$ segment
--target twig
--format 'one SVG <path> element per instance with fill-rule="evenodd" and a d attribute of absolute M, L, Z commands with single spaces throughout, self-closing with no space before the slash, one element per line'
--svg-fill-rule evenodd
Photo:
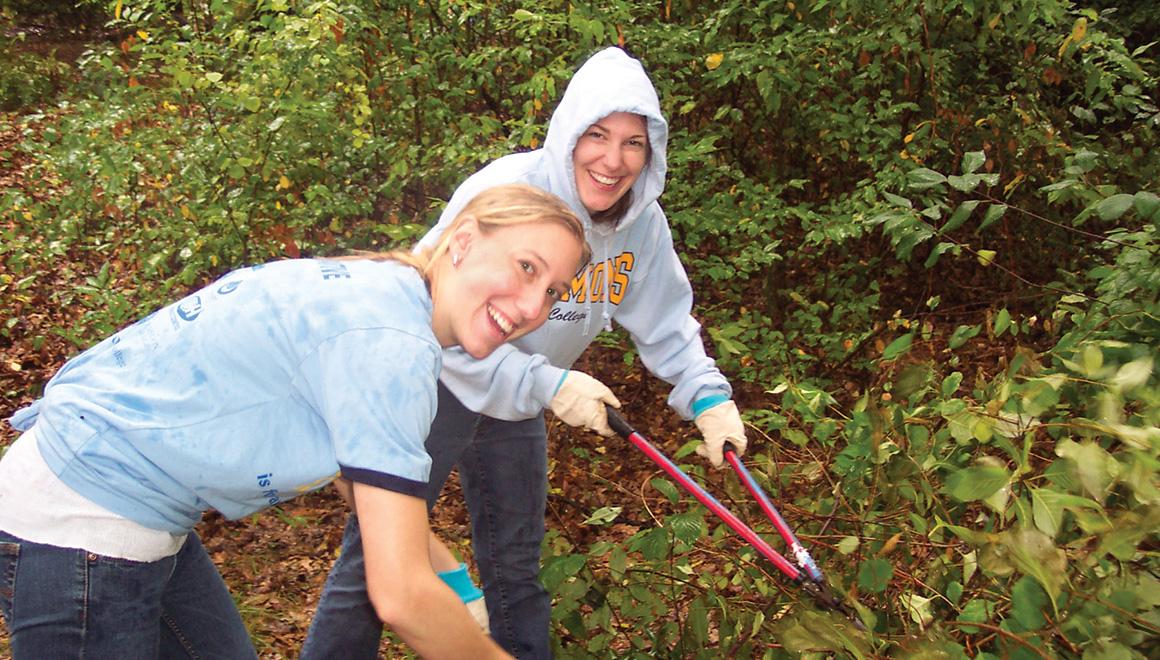
<path fill-rule="evenodd" d="M 1001 636 L 1016 642 L 1027 648 L 1045 660 L 1050 660 L 1052 657 L 1042 650 L 1016 634 L 1007 631 L 997 626 L 989 624 L 955 620 L 951 620 L 946 623 L 960 627 L 971 626 L 987 630 Z"/>
<path fill-rule="evenodd" d="M 1002 204 L 1008 208 L 1011 208 L 1034 219 L 1067 231 L 1091 238 L 1112 243 L 1127 248 L 1136 249 L 1148 252 L 1158 252 L 1156 250 L 1129 244 L 1106 236 L 1083 230 L 1054 221 L 1046 217 L 1016 206 L 1012 206 L 984 192 L 983 196 L 988 202 Z"/>

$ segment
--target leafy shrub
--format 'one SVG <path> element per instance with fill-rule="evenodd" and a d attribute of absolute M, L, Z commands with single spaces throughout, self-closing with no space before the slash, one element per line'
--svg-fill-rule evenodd
<path fill-rule="evenodd" d="M 69 75 L 69 67 L 55 58 L 54 54 L 43 56 L 33 52 L 21 52 L 20 45 L 22 37 L 18 32 L 16 38 L 9 38 L 0 33 L 0 56 L 7 64 L 0 72 L 0 111 L 10 112 L 51 102 L 64 85 Z M 7 22 L 0 20 L 0 28 Z"/>

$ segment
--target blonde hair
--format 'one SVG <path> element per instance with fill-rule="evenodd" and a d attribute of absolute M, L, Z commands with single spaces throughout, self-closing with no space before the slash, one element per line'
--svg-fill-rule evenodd
<path fill-rule="evenodd" d="M 361 254 L 342 258 L 357 258 L 377 260 L 394 260 L 416 268 L 426 280 L 430 279 L 435 264 L 447 252 L 454 233 L 468 220 L 475 220 L 482 234 L 486 235 L 497 228 L 537 222 L 545 222 L 559 225 L 571 233 L 581 244 L 581 267 L 591 259 L 591 249 L 586 241 L 583 226 L 580 220 L 561 198 L 544 190 L 526 184 L 503 184 L 484 190 L 468 202 L 442 234 L 434 247 L 417 252 L 398 250 L 385 253 Z"/>

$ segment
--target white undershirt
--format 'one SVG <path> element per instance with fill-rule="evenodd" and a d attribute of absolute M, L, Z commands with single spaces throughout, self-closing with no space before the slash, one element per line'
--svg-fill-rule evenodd
<path fill-rule="evenodd" d="M 34 427 L 22 435 L 10 446 L 0 462 L 0 530 L 30 542 L 69 548 L 77 548 L 100 555 L 142 562 L 151 562 L 176 554 L 186 539 L 186 534 L 177 535 L 146 527 L 102 508 L 65 485 L 51 470 L 43 459 L 37 446 Z"/>

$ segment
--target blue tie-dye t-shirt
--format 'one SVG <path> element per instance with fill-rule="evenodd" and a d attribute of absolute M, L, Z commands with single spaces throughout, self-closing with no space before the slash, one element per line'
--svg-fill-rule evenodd
<path fill-rule="evenodd" d="M 146 526 L 175 533 L 189 531 L 211 507 L 232 520 L 325 485 L 338 476 L 416 496 L 423 496 L 431 462 L 423 445 L 436 409 L 436 386 L 442 351 L 431 329 L 431 298 L 416 270 L 388 260 L 290 260 L 239 270 L 119 332 L 68 362 L 47 385 L 43 399 L 13 418 L 17 427 L 35 422 L 42 457 L 65 484 L 99 505 Z"/>

